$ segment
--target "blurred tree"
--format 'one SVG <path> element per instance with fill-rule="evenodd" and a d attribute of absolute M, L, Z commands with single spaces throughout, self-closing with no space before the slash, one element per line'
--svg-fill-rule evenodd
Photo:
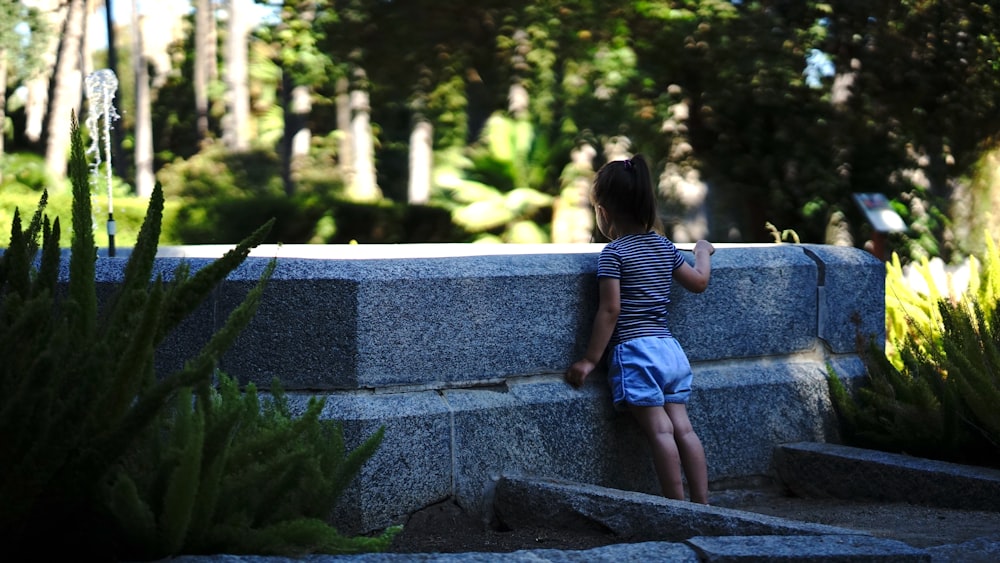
<path fill-rule="evenodd" d="M 658 163 L 668 169 L 667 194 L 682 201 L 685 191 L 698 193 L 701 180 L 713 189 L 708 202 L 712 217 L 711 238 L 766 241 L 764 225 L 768 220 L 795 228 L 808 240 L 822 240 L 825 224 L 821 214 L 828 202 L 838 202 L 838 182 L 825 127 L 830 111 L 821 91 L 807 84 L 803 72 L 806 54 L 822 36 L 823 28 L 813 25 L 824 14 L 817 3 L 752 2 L 734 3 L 722 0 L 705 2 L 651 2 L 641 5 L 633 26 L 642 83 L 637 102 L 640 117 L 648 117 L 648 126 L 636 129 L 635 144 L 665 160 Z M 696 201 L 674 203 L 686 209 L 698 206 Z"/>
<path fill-rule="evenodd" d="M 142 19 L 138 0 L 131 0 L 132 63 L 135 88 L 135 127 L 134 140 L 135 188 L 136 194 L 142 197 L 149 197 L 152 193 L 155 181 L 153 170 L 153 138 L 151 112 L 150 78 L 148 70 L 148 64 L 145 54 L 143 29 L 140 23 Z"/>
<path fill-rule="evenodd" d="M 248 40 L 250 28 L 249 9 L 250 0 L 226 0 L 226 32 L 224 58 L 226 93 L 226 114 L 223 120 L 223 142 L 230 150 L 239 152 L 246 151 L 250 145 L 250 98 L 248 78 Z"/>
<path fill-rule="evenodd" d="M 50 104 L 47 111 L 44 130 L 47 137 L 45 154 L 47 167 L 51 173 L 60 178 L 65 176 L 70 140 L 70 131 L 65 125 L 72 115 L 80 116 L 85 65 L 81 55 L 87 28 L 86 0 L 66 0 L 66 15 L 59 34 L 59 46 L 55 69 L 52 79 Z"/>
<path fill-rule="evenodd" d="M 209 84 L 218 78 L 217 33 L 214 4 L 213 0 L 195 0 L 195 18 L 193 47 L 194 55 L 194 61 L 192 71 L 192 77 L 197 118 L 196 125 L 197 136 L 199 140 L 205 140 L 209 134 Z"/>
<path fill-rule="evenodd" d="M 324 26 L 337 21 L 338 17 L 328 0 L 287 0 L 281 5 L 278 23 L 265 26 L 257 33 L 261 40 L 267 44 L 269 57 L 278 65 L 281 74 L 280 85 L 283 130 L 279 150 L 282 161 L 282 178 L 286 193 L 291 196 L 295 191 L 296 178 L 310 147 L 311 131 L 309 121 L 314 92 L 334 83 L 337 77 L 343 75 L 343 68 L 334 65 L 329 55 L 318 48 L 324 37 Z"/>
<path fill-rule="evenodd" d="M 9 132 L 13 132 L 12 124 L 8 123 L 6 91 L 9 79 L 19 81 L 31 78 L 41 65 L 42 48 L 47 44 L 47 37 L 51 36 L 51 32 L 47 29 L 39 11 L 16 0 L 0 0 L 0 158 L 4 156 L 6 138 Z M 4 179 L 0 176 L 0 183 Z"/>
<path fill-rule="evenodd" d="M 984 151 L 996 146 L 996 135 L 1000 127 L 1000 13 L 995 2 L 936 0 L 925 2 L 903 1 L 859 4 L 847 1 L 832 2 L 827 49 L 846 76 L 842 108 L 838 116 L 848 136 L 844 149 L 851 183 L 855 191 L 869 191 L 871 186 L 884 186 L 887 192 L 908 202 L 910 223 L 925 253 L 946 256 L 956 250 L 964 252 L 959 241 L 953 240 L 945 215 L 952 205 L 957 179 L 970 175 Z"/>
<path fill-rule="evenodd" d="M 45 123 L 49 97 L 49 84 L 51 76 L 54 71 L 59 43 L 59 34 L 67 14 L 66 5 L 62 0 L 38 0 L 33 3 L 42 22 L 41 28 L 50 31 L 35 44 L 41 60 L 40 72 L 26 81 L 25 119 L 24 136 L 31 144 L 40 143 L 45 135 Z"/>

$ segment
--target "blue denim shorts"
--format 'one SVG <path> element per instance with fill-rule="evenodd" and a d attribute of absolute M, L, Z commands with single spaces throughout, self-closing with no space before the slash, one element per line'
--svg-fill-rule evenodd
<path fill-rule="evenodd" d="M 688 358 L 675 338 L 665 337 L 643 337 L 624 342 L 613 347 L 609 355 L 608 377 L 615 407 L 622 410 L 626 405 L 645 406 L 661 406 L 667 403 L 687 403 L 691 392 L 692 372 Z"/>

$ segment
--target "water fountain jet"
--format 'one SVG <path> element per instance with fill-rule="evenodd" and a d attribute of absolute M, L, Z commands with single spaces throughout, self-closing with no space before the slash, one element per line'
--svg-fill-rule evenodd
<path fill-rule="evenodd" d="M 120 117 L 115 109 L 113 101 L 118 87 L 118 79 L 111 69 L 100 69 L 88 75 L 85 80 L 86 94 L 90 110 L 86 120 L 86 124 L 91 136 L 91 145 L 86 154 L 95 156 L 92 168 L 93 184 L 98 186 L 100 166 L 102 161 L 100 140 L 104 140 L 104 153 L 106 157 L 106 176 L 108 207 L 107 231 L 108 235 L 108 256 L 115 257 L 115 241 L 116 227 L 113 212 L 111 133 L 112 122 Z"/>

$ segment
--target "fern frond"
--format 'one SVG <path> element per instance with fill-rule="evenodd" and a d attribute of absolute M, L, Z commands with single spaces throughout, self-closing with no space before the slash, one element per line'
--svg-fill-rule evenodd
<path fill-rule="evenodd" d="M 68 164 L 68 171 L 72 186 L 73 197 L 72 230 L 69 289 L 69 299 L 76 305 L 67 311 L 74 332 L 88 338 L 95 330 L 97 319 L 97 303 L 95 277 L 97 252 L 92 229 L 92 212 L 87 164 L 81 131 L 74 113 L 71 123 L 71 154 Z"/>
<path fill-rule="evenodd" d="M 210 264 L 200 269 L 192 276 L 172 286 L 168 292 L 165 308 L 156 342 L 161 341 L 177 324 L 191 313 L 227 275 L 244 261 L 252 249 L 264 241 L 274 223 L 273 218 L 231 250 Z M 271 264 L 266 273 L 268 278 L 275 267 Z"/>
<path fill-rule="evenodd" d="M 116 475 L 108 496 L 109 500 L 108 506 L 116 518 L 117 524 L 123 528 L 123 535 L 131 545 L 131 549 L 140 552 L 150 552 L 158 550 L 158 529 L 154 515 L 148 504 L 141 498 L 135 483 L 129 475 L 120 471 Z"/>
<path fill-rule="evenodd" d="M 108 390 L 102 402 L 101 415 L 110 417 L 115 420 L 123 416 L 142 387 L 147 381 L 143 374 L 149 373 L 152 368 L 150 361 L 154 353 L 153 340 L 159 320 L 159 315 L 164 295 L 162 284 L 158 279 L 148 291 L 143 290 L 145 301 L 141 316 L 130 335 L 121 345 L 123 349 L 120 356 L 112 367 L 113 372 Z"/>
<path fill-rule="evenodd" d="M 169 477 L 164 498 L 164 506 L 159 525 L 165 555 L 179 553 L 185 542 L 191 523 L 199 488 L 204 437 L 204 421 L 203 414 L 192 407 L 193 397 L 189 390 L 185 390 L 176 396 L 174 411 L 175 423 L 173 429 L 174 448 L 177 450 L 176 465 Z"/>
<path fill-rule="evenodd" d="M 59 243 L 61 235 L 60 223 L 57 217 L 50 226 L 49 218 L 45 217 L 43 223 L 43 249 L 38 271 L 31 293 L 36 295 L 43 291 L 55 296 L 61 256 Z"/>

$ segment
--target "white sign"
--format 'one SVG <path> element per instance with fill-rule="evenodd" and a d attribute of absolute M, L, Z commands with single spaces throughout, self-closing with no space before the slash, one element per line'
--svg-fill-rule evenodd
<path fill-rule="evenodd" d="M 853 197 L 875 230 L 883 233 L 908 231 L 908 227 L 899 214 L 894 211 L 885 195 L 880 193 L 854 193 Z"/>

